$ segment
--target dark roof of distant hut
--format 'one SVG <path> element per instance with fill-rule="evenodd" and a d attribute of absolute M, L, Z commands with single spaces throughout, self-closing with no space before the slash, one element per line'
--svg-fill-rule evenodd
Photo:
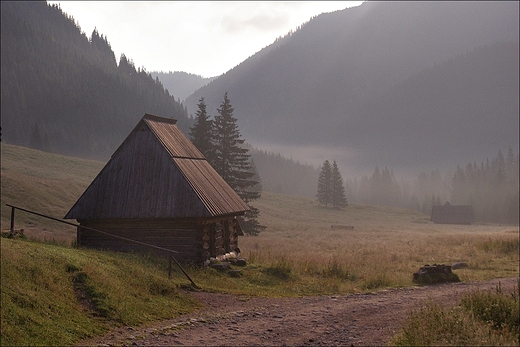
<path fill-rule="evenodd" d="M 431 220 L 435 223 L 442 224 L 470 224 L 475 221 L 473 206 L 469 205 L 452 205 L 447 201 L 446 204 L 442 206 L 432 206 Z"/>
<path fill-rule="evenodd" d="M 227 215 L 240 215 L 249 210 L 247 205 L 214 169 L 200 152 L 175 125 L 176 120 L 146 114 L 115 152 L 105 166 L 66 215 L 66 219 L 157 219 L 212 217 Z"/>

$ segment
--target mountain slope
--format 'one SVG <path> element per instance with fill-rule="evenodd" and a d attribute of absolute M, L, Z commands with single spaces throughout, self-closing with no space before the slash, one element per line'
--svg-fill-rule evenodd
<path fill-rule="evenodd" d="M 328 129 L 330 143 L 347 138 L 349 146 L 360 153 L 369 138 L 371 151 L 359 157 L 351 158 L 351 162 L 362 161 L 369 161 L 381 163 L 391 161 L 394 166 L 416 168 L 418 161 L 429 163 L 430 167 L 450 166 L 455 167 L 459 158 L 471 161 L 478 160 L 485 156 L 492 157 L 497 148 L 505 148 L 519 144 L 519 49 L 518 42 L 509 42 L 480 47 L 446 62 L 421 72 L 390 88 L 381 96 L 363 104 L 334 123 Z"/>
<path fill-rule="evenodd" d="M 117 65 L 112 49 L 106 38 L 94 30 L 90 39 L 82 33 L 72 17 L 68 17 L 56 6 L 48 6 L 45 1 L 31 2 L 1 1 L 1 107 L 3 140 L 13 144 L 22 145 L 63 154 L 106 160 L 145 113 L 178 119 L 178 125 L 184 131 L 188 131 L 189 121 L 185 108 L 166 92 L 160 82 L 156 81 L 144 70 L 136 69 L 131 60 L 123 55 Z"/>
<path fill-rule="evenodd" d="M 265 49 L 191 95 L 186 101 L 189 112 L 193 112 L 200 97 L 204 96 L 209 110 L 216 110 L 226 90 L 235 108 L 235 115 L 246 139 L 258 148 L 268 144 L 278 151 L 287 145 L 302 146 L 320 145 L 329 147 L 331 152 L 343 151 L 364 156 L 378 149 L 371 143 L 376 139 L 365 135 L 362 145 L 355 148 L 346 137 L 330 136 L 330 128 L 340 124 L 342 129 L 364 119 L 360 109 L 385 93 L 392 87 L 420 72 L 480 46 L 501 42 L 518 42 L 518 2 L 365 2 L 360 6 L 317 16 L 291 35 Z M 420 160 L 432 147 L 424 147 L 414 143 L 413 160 Z M 451 110 L 446 110 L 438 119 L 439 123 L 446 123 Z M 515 112 L 514 100 L 506 100 L 512 105 L 507 112 Z M 470 147 L 476 141 L 471 138 L 464 138 Z M 432 129 L 420 129 L 420 135 L 430 133 Z M 491 147 L 496 151 L 497 145 L 491 142 L 483 144 Z M 377 163 L 372 161 L 366 165 L 372 169 Z M 418 106 L 425 109 L 430 106 L 425 103 Z M 471 121 L 471 114 L 466 114 L 466 121 Z M 351 157 L 343 154 L 342 162 Z M 509 138 L 508 143 L 514 143 L 516 138 Z M 453 81 L 448 80 L 442 83 L 449 85 Z M 490 69 L 482 74 L 494 73 Z M 383 136 L 393 136 L 393 132 Z M 506 125 L 512 128 L 515 123 Z M 467 158 L 454 158 L 461 161 Z"/>

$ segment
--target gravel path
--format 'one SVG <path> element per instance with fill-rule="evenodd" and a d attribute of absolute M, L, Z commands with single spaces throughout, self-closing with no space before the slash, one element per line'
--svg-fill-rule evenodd
<path fill-rule="evenodd" d="M 204 309 L 150 326 L 138 328 L 128 327 L 115 330 L 104 336 L 82 342 L 81 345 L 130 346 L 302 346 L 376 346 L 385 345 L 405 321 L 411 310 L 416 309 L 430 300 L 448 305 L 456 304 L 463 294 L 476 289 L 493 290 L 500 283 L 505 292 L 512 291 L 518 282 L 518 277 L 497 279 L 483 282 L 458 283 L 384 290 L 372 293 L 344 295 L 295 298 L 247 298 L 233 295 L 198 292 L 189 293 L 204 304 Z"/>

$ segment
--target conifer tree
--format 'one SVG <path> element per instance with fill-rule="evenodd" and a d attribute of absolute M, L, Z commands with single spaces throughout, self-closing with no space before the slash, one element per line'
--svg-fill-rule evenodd
<path fill-rule="evenodd" d="M 198 108 L 196 112 L 195 124 L 190 128 L 190 133 L 189 133 L 191 142 L 199 149 L 206 158 L 211 165 L 214 165 L 214 152 L 215 154 L 213 139 L 213 121 L 209 117 L 207 113 L 207 108 L 203 97 L 201 97 L 197 106 Z"/>
<path fill-rule="evenodd" d="M 253 173 L 252 180 L 257 183 L 247 191 L 242 194 L 241 197 L 248 205 L 251 211 L 246 212 L 243 217 L 239 219 L 242 227 L 245 232 L 250 235 L 257 235 L 261 231 L 267 228 L 258 222 L 259 209 L 249 204 L 249 202 L 255 200 L 259 198 L 262 190 L 261 180 L 257 170 L 254 162 L 251 157 L 251 172 Z"/>
<path fill-rule="evenodd" d="M 332 198 L 332 202 L 333 208 L 341 208 L 347 206 L 347 200 L 345 194 L 345 190 L 342 177 L 336 162 L 334 159 L 332 166 L 331 177 Z"/>
<path fill-rule="evenodd" d="M 322 166 L 319 176 L 318 180 L 317 195 L 318 202 L 325 205 L 325 207 L 328 207 L 328 204 L 332 202 L 332 169 L 329 161 L 326 159 Z"/>
<path fill-rule="evenodd" d="M 213 167 L 247 204 L 259 198 L 261 192 L 257 189 L 260 182 L 255 180 L 256 168 L 251 164 L 249 150 L 243 146 L 245 140 L 241 138 L 237 123 L 237 119 L 233 116 L 234 109 L 231 104 L 226 92 L 224 95 L 224 99 L 214 119 L 214 133 L 213 142 L 215 147 Z M 258 234 L 264 227 L 257 223 L 258 209 L 249 206 L 252 210 L 245 214 L 241 221 L 244 230 L 247 234 L 254 235 Z"/>

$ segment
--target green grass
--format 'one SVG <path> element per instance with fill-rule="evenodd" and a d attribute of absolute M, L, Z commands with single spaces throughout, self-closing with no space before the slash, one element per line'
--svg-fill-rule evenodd
<path fill-rule="evenodd" d="M 81 339 L 104 333 L 112 327 L 126 325 L 138 325 L 175 316 L 196 309 L 199 305 L 188 297 L 180 293 L 178 283 L 168 279 L 166 264 L 155 259 L 128 254 L 120 254 L 73 248 L 24 240 L 1 238 L 1 260 L 2 280 L 1 303 L 1 345 L 69 345 L 78 343 Z"/>
<path fill-rule="evenodd" d="M 518 345 L 520 336 L 519 317 L 518 285 L 512 293 L 507 294 L 503 293 L 499 285 L 495 291 L 477 291 L 466 294 L 457 306 L 446 308 L 439 304 L 431 302 L 411 314 L 402 330 L 391 340 L 390 345 L 409 346 L 508 346 Z"/>

